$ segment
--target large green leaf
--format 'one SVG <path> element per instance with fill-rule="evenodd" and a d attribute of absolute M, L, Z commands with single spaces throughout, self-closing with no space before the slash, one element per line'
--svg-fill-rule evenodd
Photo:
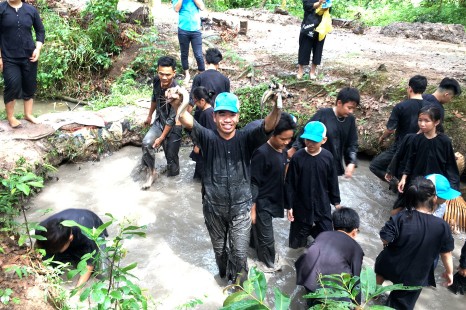
<path fill-rule="evenodd" d="M 89 238 L 93 240 L 94 240 L 92 233 L 92 229 L 90 229 L 84 226 L 79 224 L 72 220 L 65 220 L 61 222 L 62 225 L 66 227 L 76 227 L 80 228 L 83 233 Z M 98 237 L 97 235 L 96 237 Z"/>
<path fill-rule="evenodd" d="M 102 303 L 105 299 L 106 295 L 104 291 L 104 290 L 99 289 L 95 289 L 93 288 L 90 295 L 91 295 L 91 299 L 95 302 L 99 304 Z"/>
<path fill-rule="evenodd" d="M 30 187 L 27 185 L 23 183 L 18 183 L 17 185 L 16 183 L 16 188 L 22 192 L 27 196 L 29 195 L 30 191 Z"/>
<path fill-rule="evenodd" d="M 252 267 L 249 272 L 249 277 L 251 280 L 255 290 L 256 296 L 261 302 L 263 302 L 266 296 L 267 290 L 267 285 L 264 273 L 256 269 L 256 267 Z"/>
<path fill-rule="evenodd" d="M 91 288 L 89 287 L 85 289 L 81 294 L 79 298 L 80 301 L 82 302 L 87 299 L 91 291 Z"/>
<path fill-rule="evenodd" d="M 281 292 L 278 288 L 274 288 L 275 296 L 275 309 L 278 310 L 287 310 L 289 307 L 291 300 L 290 298 Z"/>
<path fill-rule="evenodd" d="M 126 272 L 133 269 L 137 267 L 137 263 L 135 262 L 123 268 L 121 268 L 122 273 L 123 272 Z"/>
<path fill-rule="evenodd" d="M 93 231 L 93 235 L 97 237 L 101 235 L 104 230 L 113 223 L 113 220 L 112 220 L 110 221 L 109 221 L 103 224 L 94 230 Z"/>
<path fill-rule="evenodd" d="M 42 182 L 33 181 L 31 182 L 27 182 L 27 185 L 34 187 L 43 188 L 44 186 Z"/>
<path fill-rule="evenodd" d="M 224 307 L 236 302 L 240 301 L 244 299 L 250 298 L 250 295 L 243 291 L 239 291 L 229 295 L 225 300 L 223 304 Z"/>
<path fill-rule="evenodd" d="M 363 297 L 364 295 L 364 300 L 369 300 L 371 295 L 373 295 L 376 290 L 377 286 L 376 279 L 376 275 L 373 269 L 365 267 L 361 272 L 360 278 L 361 284 L 361 290 Z"/>
<path fill-rule="evenodd" d="M 370 309 L 371 310 L 393 310 L 393 308 L 387 306 L 379 305 L 373 305 L 375 306 L 371 306 Z"/>

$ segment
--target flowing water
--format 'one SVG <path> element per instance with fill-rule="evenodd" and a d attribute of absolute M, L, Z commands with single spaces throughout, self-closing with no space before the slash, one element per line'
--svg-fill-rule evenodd
<path fill-rule="evenodd" d="M 59 100 L 51 101 L 53 100 L 48 100 L 34 99 L 33 112 L 36 115 L 40 115 L 53 112 L 57 112 L 68 111 L 68 105 L 72 110 L 75 106 L 75 104 Z M 24 106 L 22 100 L 16 100 L 15 109 L 15 114 L 25 113 L 23 108 Z M 5 111 L 5 105 L 3 104 L 3 96 L 0 96 L 0 102 L 2 102 L 0 105 L 0 112 Z"/>
<path fill-rule="evenodd" d="M 124 242 L 128 252 L 125 263 L 138 262 L 138 267 L 134 273 L 138 276 L 140 286 L 146 289 L 154 298 L 157 309 L 173 309 L 197 297 L 204 302 L 198 309 L 219 309 L 226 297 L 221 290 L 228 284 L 219 278 L 213 252 L 202 214 L 200 191 L 200 184 L 191 180 L 195 165 L 188 157 L 190 148 L 180 149 L 180 176 L 168 178 L 163 174 L 148 191 L 141 191 L 139 182 L 131 178 L 132 170 L 140 163 L 141 149 L 134 147 L 126 147 L 120 151 L 97 162 L 89 162 L 62 166 L 53 181 L 49 181 L 45 189 L 33 200 L 29 215 L 31 221 L 39 221 L 45 218 L 40 210 L 50 208 L 54 212 L 69 208 L 89 208 L 107 221 L 106 212 L 120 219 L 127 218 L 137 225 L 147 225 L 147 237 L 134 239 Z M 361 162 L 352 180 L 340 179 L 340 188 L 343 205 L 356 209 L 361 217 L 361 232 L 357 239 L 365 252 L 364 265 L 373 266 L 375 258 L 382 248 L 378 233 L 386 220 L 395 197 L 387 191 L 387 186 L 370 173 L 367 160 Z M 289 225 L 286 219 L 274 219 L 277 252 L 283 265 L 282 271 L 266 275 L 269 287 L 268 298 L 273 301 L 273 287 L 277 287 L 292 298 L 292 309 L 305 309 L 305 303 L 301 297 L 303 290 L 295 285 L 294 263 L 302 251 L 287 248 Z M 440 285 L 436 289 L 425 287 L 415 309 L 464 309 L 465 296 L 455 296 Z M 454 257 L 457 266 L 464 235 L 456 235 Z M 441 262 L 436 271 L 437 282 L 442 284 L 441 274 L 444 270 Z M 252 249 L 249 253 L 249 265 L 255 265 L 255 255 Z M 163 153 L 157 153 L 157 162 L 164 163 Z M 109 227 L 110 236 L 116 232 L 116 227 Z"/>

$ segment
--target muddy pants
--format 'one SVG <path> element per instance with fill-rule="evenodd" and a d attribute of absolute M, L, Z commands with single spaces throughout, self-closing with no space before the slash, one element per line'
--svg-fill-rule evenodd
<path fill-rule="evenodd" d="M 252 225 L 252 231 L 253 243 L 257 253 L 258 259 L 266 265 L 267 267 L 272 268 L 274 267 L 275 259 L 274 234 L 272 222 L 273 218 L 269 212 L 265 211 L 258 211 L 256 217 L 256 224 Z"/>
<path fill-rule="evenodd" d="M 250 213 L 246 212 L 238 215 L 231 218 L 227 215 L 218 215 L 210 211 L 212 209 L 204 204 L 203 212 L 206 226 L 209 232 L 216 260 L 219 270 L 219 274 L 222 278 L 227 277 L 228 280 L 236 281 L 238 274 L 242 273 L 241 278 L 243 280 L 247 278 L 247 252 L 249 244 L 249 240 L 251 225 L 251 220 Z"/>
<path fill-rule="evenodd" d="M 371 172 L 375 174 L 376 176 L 385 181 L 385 175 L 390 164 L 397 151 L 397 146 L 395 143 L 390 146 L 391 147 L 377 156 L 371 161 L 370 166 L 369 168 Z"/>
<path fill-rule="evenodd" d="M 175 176 L 179 174 L 179 158 L 178 154 L 181 143 L 181 138 L 182 126 L 173 126 L 169 134 L 162 143 L 162 145 L 167 163 L 167 176 Z M 153 170 L 155 169 L 155 158 L 153 154 L 153 149 L 152 145 L 157 138 L 161 136 L 163 129 L 163 125 L 159 121 L 155 121 L 145 136 L 142 143 L 142 153 L 143 151 L 142 163 L 146 166 Z"/>
<path fill-rule="evenodd" d="M 295 249 L 307 246 L 307 237 L 311 236 L 315 239 L 321 232 L 326 231 L 333 231 L 333 225 L 332 221 L 330 217 L 324 217 L 318 221 L 315 221 L 313 226 L 306 223 L 295 221 L 291 222 L 290 226 L 289 239 L 289 247 Z"/>
<path fill-rule="evenodd" d="M 411 291 L 404 291 L 400 290 L 391 292 L 386 303 L 386 306 L 399 310 L 410 310 L 414 309 L 415 304 L 421 293 L 422 289 Z"/>

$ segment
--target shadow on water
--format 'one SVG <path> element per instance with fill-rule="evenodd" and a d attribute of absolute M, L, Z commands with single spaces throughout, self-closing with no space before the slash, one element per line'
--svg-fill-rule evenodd
<path fill-rule="evenodd" d="M 218 275 L 214 256 L 203 218 L 200 193 L 200 184 L 192 181 L 194 163 L 188 158 L 190 148 L 182 148 L 180 152 L 181 171 L 179 176 L 169 178 L 162 174 L 148 191 L 142 191 L 130 175 L 140 161 L 141 148 L 127 147 L 100 162 L 91 162 L 61 166 L 57 175 L 59 181 L 51 181 L 44 190 L 33 201 L 29 216 L 33 222 L 46 218 L 37 210 L 51 208 L 54 212 L 68 208 L 89 208 L 106 220 L 105 212 L 121 219 L 125 217 L 137 225 L 147 225 L 147 239 L 134 238 L 124 244 L 128 251 L 126 262 L 139 262 L 135 274 L 139 279 L 139 284 L 155 298 L 157 309 L 173 309 L 197 297 L 204 301 L 199 309 L 219 309 L 226 297 L 221 290 L 227 284 Z M 340 188 L 343 205 L 356 209 L 361 216 L 361 233 L 357 238 L 365 253 L 364 265 L 373 266 L 375 258 L 382 248 L 378 233 L 387 218 L 395 196 L 387 191 L 387 186 L 370 173 L 367 161 L 361 161 L 353 180 L 340 179 Z M 273 300 L 273 288 L 277 287 L 293 298 L 291 309 L 305 309 L 305 302 L 301 297 L 304 291 L 295 285 L 294 263 L 303 250 L 294 250 L 287 247 L 289 224 L 285 219 L 274 219 L 274 225 L 277 251 L 283 266 L 282 271 L 266 275 L 268 282 L 268 299 Z M 436 289 L 425 288 L 415 309 L 459 309 L 463 296 L 455 296 L 439 285 Z M 464 238 L 456 235 L 454 256 L 457 263 Z M 441 276 L 443 269 L 441 262 L 435 273 L 438 283 L 442 283 Z M 255 253 L 249 250 L 249 265 L 255 265 Z M 157 154 L 157 162 L 164 163 L 163 151 Z M 110 227 L 110 235 L 115 233 L 115 227 Z"/>

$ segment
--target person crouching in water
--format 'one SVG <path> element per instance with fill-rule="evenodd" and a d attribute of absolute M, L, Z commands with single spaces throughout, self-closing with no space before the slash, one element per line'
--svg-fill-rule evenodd
<path fill-rule="evenodd" d="M 350 208 L 343 207 L 333 212 L 332 217 L 334 231 L 325 231 L 318 235 L 314 242 L 295 263 L 297 278 L 297 285 L 303 285 L 306 289 L 307 293 L 314 292 L 322 286 L 318 281 L 320 274 L 325 275 L 347 273 L 353 276 L 360 276 L 361 269 L 364 253 L 356 238 L 359 232 L 360 220 L 359 216 L 356 211 Z M 320 302 L 315 299 L 307 299 L 309 308 Z"/>

